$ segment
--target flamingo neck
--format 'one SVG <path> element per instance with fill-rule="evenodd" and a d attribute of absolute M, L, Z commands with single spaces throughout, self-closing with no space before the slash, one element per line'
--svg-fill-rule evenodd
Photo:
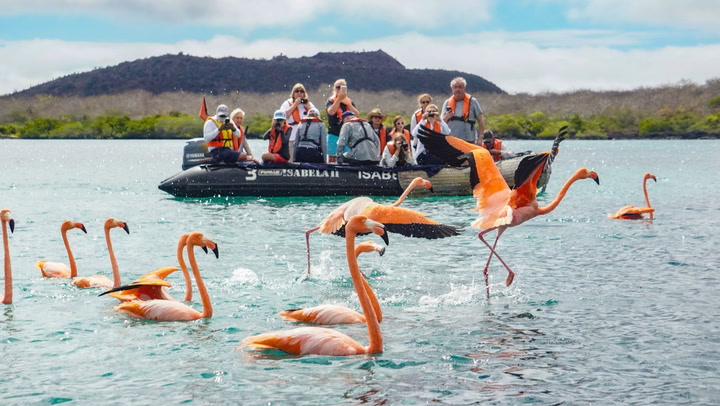
<path fill-rule="evenodd" d="M 196 260 L 194 253 L 194 244 L 187 244 L 188 257 L 198 289 L 201 298 L 203 309 L 202 313 L 201 318 L 208 318 L 212 317 L 213 311 L 209 295 L 203 280 L 202 279 Z"/>
<path fill-rule="evenodd" d="M 184 301 L 192 301 L 192 283 L 187 266 L 184 260 L 183 254 L 183 250 L 187 244 L 187 237 L 185 236 L 179 240 L 177 248 L 177 259 L 183 274 L 185 280 L 186 286 Z"/>
<path fill-rule="evenodd" d="M 365 317 L 369 335 L 369 344 L 365 351 L 369 354 L 378 353 L 382 351 L 383 343 L 379 322 L 365 288 L 364 279 L 360 271 L 358 263 L 354 254 L 356 230 L 351 227 L 350 229 L 346 228 L 346 253 L 350 272 L 356 292 L 360 301 L 362 310 Z"/>
<path fill-rule="evenodd" d="M 71 272 L 70 278 L 71 277 L 72 278 L 77 277 L 77 269 L 75 260 L 73 254 L 71 250 L 67 236 L 67 230 L 63 230 L 62 232 L 62 236 L 65 247 L 68 255 Z"/>
<path fill-rule="evenodd" d="M 6 304 L 12 303 L 12 275 L 10 255 L 9 248 L 9 240 L 8 235 L 7 224 L 4 220 L 2 223 L 3 240 L 4 250 L 4 279 L 5 277 L 4 285 L 5 283 L 4 295 L 1 303 Z"/>
<path fill-rule="evenodd" d="M 112 270 L 113 276 L 113 287 L 117 287 L 121 285 L 121 278 L 119 268 L 114 252 L 111 241 L 110 234 L 110 229 L 106 227 L 105 230 L 105 237 L 111 263 Z"/>
<path fill-rule="evenodd" d="M 417 185 L 415 182 L 411 182 L 411 184 L 404 190 L 403 194 L 399 197 L 397 201 L 392 204 L 391 207 L 396 207 L 400 205 Z"/>
<path fill-rule="evenodd" d="M 581 171 L 576 171 L 565 183 L 553 201 L 548 205 L 543 207 L 539 207 L 537 211 L 537 215 L 544 215 L 554 210 L 559 204 L 565 196 L 568 190 L 573 183 L 581 178 Z"/>
<path fill-rule="evenodd" d="M 649 200 L 649 196 L 647 190 L 647 182 L 649 178 L 645 178 L 643 184 L 643 190 L 647 208 L 651 208 L 652 207 Z M 649 218 L 652 219 L 653 219 L 653 212 L 650 212 L 649 214 Z"/>

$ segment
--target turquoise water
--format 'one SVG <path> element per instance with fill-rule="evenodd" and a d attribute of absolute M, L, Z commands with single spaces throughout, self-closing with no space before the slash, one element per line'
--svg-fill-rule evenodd
<path fill-rule="evenodd" d="M 366 254 L 359 261 L 383 305 L 384 353 L 372 356 L 337 357 L 266 354 L 234 349 L 245 337 L 262 332 L 295 327 L 274 314 L 290 307 L 332 303 L 358 308 L 344 258 L 344 240 L 334 236 L 312 236 L 314 277 L 301 282 L 305 266 L 304 233 L 347 198 L 239 198 L 177 199 L 157 189 L 158 182 L 179 171 L 183 141 L 44 141 L 0 140 L 0 207 L 11 209 L 17 225 L 10 241 L 15 283 L 13 305 L 0 305 L 0 354 L 5 372 L 0 378 L 0 404 L 296 404 L 679 404 L 708 405 L 720 403 L 720 338 L 718 226 L 720 210 L 720 141 L 565 141 L 546 192 L 539 197 L 541 206 L 552 199 L 566 178 L 581 165 L 598 171 L 601 185 L 588 180 L 576 183 L 556 211 L 505 232 L 497 249 L 517 274 L 513 286 L 503 286 L 507 271 L 496 261 L 490 267 L 491 298 L 485 296 L 482 269 L 488 252 L 469 225 L 474 217 L 472 197 L 409 198 L 403 206 L 423 212 L 436 220 L 466 228 L 460 237 L 431 241 L 392 235 L 385 257 Z M 102 227 L 108 216 L 127 221 L 131 234 L 113 230 L 113 245 L 125 283 L 158 267 L 175 265 L 175 247 L 180 234 L 200 230 L 219 244 L 220 258 L 198 252 L 198 260 L 215 308 L 212 320 L 160 323 L 133 320 L 112 310 L 117 300 L 69 285 L 68 280 L 44 279 L 33 265 L 37 260 L 67 261 L 58 226 L 66 218 L 83 222 L 89 234 L 69 233 L 81 276 L 111 273 Z M 648 184 L 651 201 L 657 211 L 655 221 L 619 221 L 605 217 L 625 204 L 643 205 L 641 178 L 646 171 L 656 174 L 659 182 Z M 512 141 L 512 149 L 548 150 L 549 142 Z M 367 344 L 364 325 L 337 328 Z M 174 297 L 182 297 L 180 275 L 172 275 Z"/>

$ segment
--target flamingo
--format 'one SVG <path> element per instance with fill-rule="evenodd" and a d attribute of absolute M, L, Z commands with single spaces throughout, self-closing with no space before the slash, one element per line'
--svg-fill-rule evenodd
<path fill-rule="evenodd" d="M 2 224 L 3 242 L 4 254 L 4 282 L 5 288 L 1 303 L 4 304 L 12 304 L 12 272 L 9 245 L 8 224 L 11 233 L 14 233 L 14 220 L 9 209 L 4 209 L 0 211 L 0 221 Z"/>
<path fill-rule="evenodd" d="M 52 277 L 75 278 L 77 275 L 77 268 L 75 260 L 71 250 L 67 236 L 67 231 L 77 228 L 87 234 L 85 227 L 82 223 L 68 220 L 63 222 L 61 225 L 61 235 L 68 254 L 70 267 L 62 263 L 43 261 L 39 261 L 34 265 L 41 270 L 43 277 Z"/>
<path fill-rule="evenodd" d="M 121 283 L 121 279 L 118 264 L 115 256 L 110 237 L 110 230 L 113 228 L 122 228 L 129 235 L 129 229 L 127 223 L 113 218 L 108 218 L 105 222 L 104 227 L 105 237 L 111 263 L 113 278 L 113 282 L 105 276 L 98 275 L 94 275 L 90 277 L 78 277 L 73 279 L 73 284 L 79 288 L 100 287 L 118 287 Z"/>
<path fill-rule="evenodd" d="M 277 349 L 288 353 L 301 355 L 314 354 L 319 355 L 342 356 L 362 354 L 373 354 L 382 352 L 383 340 L 379 322 L 368 294 L 363 283 L 363 277 L 354 254 L 355 237 L 359 233 L 373 233 L 381 236 L 388 243 L 387 235 L 382 224 L 365 216 L 357 215 L 349 219 L 345 225 L 346 241 L 346 251 L 350 273 L 364 314 L 366 318 L 369 336 L 369 343 L 367 347 L 362 345 L 350 337 L 335 330 L 321 327 L 302 327 L 290 330 L 265 333 L 246 338 L 238 348 L 247 346 L 257 349 Z"/>
<path fill-rule="evenodd" d="M 648 195 L 647 188 L 647 180 L 652 179 L 657 182 L 656 176 L 646 172 L 643 178 L 643 190 L 647 207 L 643 207 L 628 205 L 621 208 L 614 214 L 608 214 L 608 218 L 619 219 L 644 219 L 643 214 L 648 213 L 649 215 L 649 219 L 653 219 L 654 210 L 651 206 Z"/>
<path fill-rule="evenodd" d="M 445 225 L 429 219 L 424 214 L 408 209 L 398 207 L 415 187 L 424 186 L 432 191 L 432 183 L 418 176 L 410 184 L 399 198 L 391 205 L 378 204 L 368 197 L 357 197 L 339 206 L 324 219 L 319 226 L 306 231 L 306 240 L 308 267 L 306 276 L 310 276 L 310 242 L 309 238 L 311 233 L 318 230 L 323 234 L 335 234 L 340 236 L 344 235 L 343 224 L 354 215 L 364 215 L 385 225 L 385 230 L 411 237 L 431 239 L 438 239 L 458 235 L 459 231 L 456 227 Z"/>
<path fill-rule="evenodd" d="M 134 281 L 130 284 L 114 288 L 106 291 L 99 296 L 107 294 L 123 302 L 138 300 L 151 300 L 155 299 L 166 300 L 176 300 L 168 293 L 166 288 L 172 286 L 169 282 L 165 281 L 166 277 L 179 269 L 176 267 L 164 267 L 151 272 Z M 184 301 L 192 301 L 192 284 L 184 258 L 182 253 L 186 246 L 189 234 L 183 234 L 180 238 L 178 242 L 176 255 L 186 283 L 186 289 Z M 203 250 L 208 250 L 204 246 Z"/>
<path fill-rule="evenodd" d="M 323 305 L 299 309 L 291 309 L 279 313 L 286 321 L 303 322 L 321 325 L 366 323 L 366 317 L 356 311 L 343 306 L 326 304 Z M 372 241 L 365 241 L 355 246 L 355 257 L 357 258 L 361 253 L 377 251 L 381 257 L 385 253 L 385 248 Z M 377 297 L 365 278 L 363 276 L 362 281 L 376 315 L 378 322 L 382 322 L 382 312 Z"/>
<path fill-rule="evenodd" d="M 125 302 L 116 306 L 117 310 L 124 312 L 136 318 L 161 321 L 187 321 L 212 317 L 213 311 L 209 295 L 206 287 L 202 279 L 194 254 L 194 247 L 198 246 L 211 249 L 219 259 L 219 254 L 217 244 L 213 241 L 199 232 L 192 232 L 187 238 L 187 243 L 188 257 L 201 298 L 203 310 L 204 311 L 200 312 L 189 306 L 180 302 L 168 300 L 156 300 Z"/>
<path fill-rule="evenodd" d="M 537 193 L 537 182 L 544 168 L 551 163 L 557 152 L 558 140 L 553 146 L 553 150 L 525 158 L 520 164 L 515 175 L 515 187 L 511 190 L 507 185 L 488 151 L 451 136 L 421 130 L 418 135 L 428 151 L 434 155 L 443 154 L 456 154 L 460 151 L 465 151 L 461 158 L 470 162 L 471 174 L 470 178 L 474 196 L 477 200 L 478 217 L 470 226 L 483 230 L 477 236 L 490 250 L 483 273 L 485 278 L 487 294 L 489 298 L 488 267 L 494 254 L 509 272 L 505 283 L 508 287 L 514 281 L 514 273 L 496 251 L 496 246 L 500 237 L 507 228 L 517 226 L 537 216 L 548 214 L 556 208 L 574 182 L 581 179 L 593 179 L 599 186 L 599 178 L 596 172 L 581 167 L 569 178 L 553 201 L 547 206 L 539 207 L 536 197 Z M 496 229 L 496 237 L 492 246 L 484 239 L 484 235 Z"/>

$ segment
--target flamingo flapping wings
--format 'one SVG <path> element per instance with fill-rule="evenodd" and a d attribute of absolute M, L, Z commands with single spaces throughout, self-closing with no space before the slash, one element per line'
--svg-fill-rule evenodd
<path fill-rule="evenodd" d="M 366 319 L 364 315 L 356 311 L 343 306 L 328 304 L 306 308 L 286 310 L 278 314 L 288 321 L 310 323 L 319 325 L 348 324 L 365 323 Z M 372 241 L 365 241 L 355 246 L 355 257 L 357 258 L 361 253 L 377 251 L 381 257 L 384 253 L 386 248 Z M 364 276 L 362 281 L 370 300 L 379 322 L 382 322 L 382 312 L 377 297 Z"/>
<path fill-rule="evenodd" d="M 649 214 L 649 219 L 653 219 L 655 209 L 651 207 L 647 190 L 647 180 L 652 179 L 657 182 L 656 176 L 647 172 L 643 178 L 643 191 L 647 207 L 643 207 L 630 205 L 622 207 L 614 214 L 608 214 L 608 218 L 619 219 L 643 219 L 645 214 Z"/>
<path fill-rule="evenodd" d="M 121 228 L 129 235 L 129 229 L 127 223 L 113 218 L 110 218 L 105 221 L 104 227 L 105 237 L 110 259 L 113 276 L 113 280 L 101 275 L 94 275 L 90 277 L 78 277 L 73 279 L 73 284 L 79 288 L 100 287 L 115 287 L 120 286 L 121 282 L 119 267 L 115 256 L 110 237 L 110 230 L 113 228 Z"/>
<path fill-rule="evenodd" d="M 186 321 L 212 317 L 213 310 L 208 291 L 201 276 L 194 253 L 194 247 L 199 246 L 213 251 L 218 258 L 219 254 L 216 243 L 199 232 L 189 233 L 187 240 L 187 254 L 202 302 L 202 312 L 199 311 L 183 303 L 170 300 L 157 300 L 125 302 L 116 306 L 116 309 L 136 318 L 160 321 Z"/>
<path fill-rule="evenodd" d="M 0 211 L 0 221 L 2 225 L 4 260 L 4 293 L 0 302 L 3 304 L 11 304 L 13 299 L 12 290 L 12 274 L 11 261 L 9 247 L 8 225 L 9 227 L 10 233 L 13 233 L 15 224 L 9 209 L 4 209 Z"/>
<path fill-rule="evenodd" d="M 309 354 L 339 356 L 380 353 L 383 349 L 383 340 L 378 319 L 367 292 L 363 283 L 363 278 L 354 252 L 355 238 L 358 233 L 373 233 L 381 236 L 388 244 L 387 235 L 382 224 L 370 219 L 365 216 L 358 215 L 349 219 L 345 225 L 346 237 L 346 253 L 350 272 L 356 292 L 366 319 L 369 337 L 369 346 L 364 346 L 348 336 L 333 329 L 318 327 L 302 327 L 290 330 L 265 333 L 246 338 L 238 348 L 247 346 L 257 349 L 267 349 L 280 350 L 291 354 L 304 355 Z"/>
<path fill-rule="evenodd" d="M 308 276 L 310 272 L 310 245 L 309 238 L 311 233 L 318 230 L 323 234 L 333 234 L 341 236 L 345 234 L 344 225 L 349 218 L 356 215 L 363 215 L 383 224 L 387 232 L 397 233 L 410 237 L 432 239 L 444 238 L 454 236 L 461 232 L 458 228 L 440 223 L 427 218 L 425 214 L 412 210 L 398 207 L 415 187 L 422 186 L 432 190 L 432 183 L 420 177 L 413 180 L 396 202 L 390 205 L 378 204 L 368 197 L 357 197 L 339 206 L 324 219 L 319 226 L 306 231 L 306 241 L 308 264 Z"/>
<path fill-rule="evenodd" d="M 34 265 L 41 270 L 43 277 L 69 277 L 73 278 L 77 276 L 77 266 L 67 238 L 67 231 L 77 228 L 87 234 L 85 227 L 82 223 L 68 220 L 63 222 L 61 225 L 61 234 L 68 256 L 70 266 L 62 263 L 43 261 L 39 261 Z"/>
<path fill-rule="evenodd" d="M 496 245 L 501 235 L 507 228 L 519 225 L 539 215 L 547 214 L 556 208 L 567 192 L 570 186 L 577 180 L 591 178 L 599 185 L 598 175 L 593 171 L 583 168 L 578 169 L 563 186 L 554 200 L 546 207 L 539 207 L 536 199 L 537 191 L 537 182 L 544 168 L 549 165 L 558 151 L 556 142 L 550 152 L 545 152 L 523 158 L 515 174 L 515 185 L 513 189 L 509 188 L 488 151 L 451 136 L 447 136 L 422 128 L 418 136 L 429 152 L 437 157 L 446 154 L 446 159 L 450 159 L 459 152 L 465 152 L 458 159 L 467 160 L 470 165 L 471 174 L 470 179 L 473 195 L 477 201 L 478 217 L 470 226 L 483 230 L 477 236 L 491 251 L 483 271 L 486 284 L 486 290 L 489 297 L 489 288 L 487 272 L 493 255 L 495 255 L 509 272 L 505 284 L 509 286 L 513 282 L 514 273 L 496 251 Z M 496 237 L 492 246 L 484 239 L 484 235 L 496 229 Z"/>

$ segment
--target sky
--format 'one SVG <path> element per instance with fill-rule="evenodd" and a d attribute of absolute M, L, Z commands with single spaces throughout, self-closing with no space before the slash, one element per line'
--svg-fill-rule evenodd
<path fill-rule="evenodd" d="M 384 0 L 342 1 L 328 0 L 204 0 L 0 0 L 0 95 L 10 94 L 66 75 L 154 56 L 181 53 L 198 56 L 268 59 L 281 54 L 291 57 L 311 56 L 321 52 L 373 51 L 381 49 L 410 69 L 448 69 L 480 75 L 511 94 L 526 93 L 621 90 L 679 84 L 688 81 L 699 84 L 720 76 L 720 0 Z"/>

